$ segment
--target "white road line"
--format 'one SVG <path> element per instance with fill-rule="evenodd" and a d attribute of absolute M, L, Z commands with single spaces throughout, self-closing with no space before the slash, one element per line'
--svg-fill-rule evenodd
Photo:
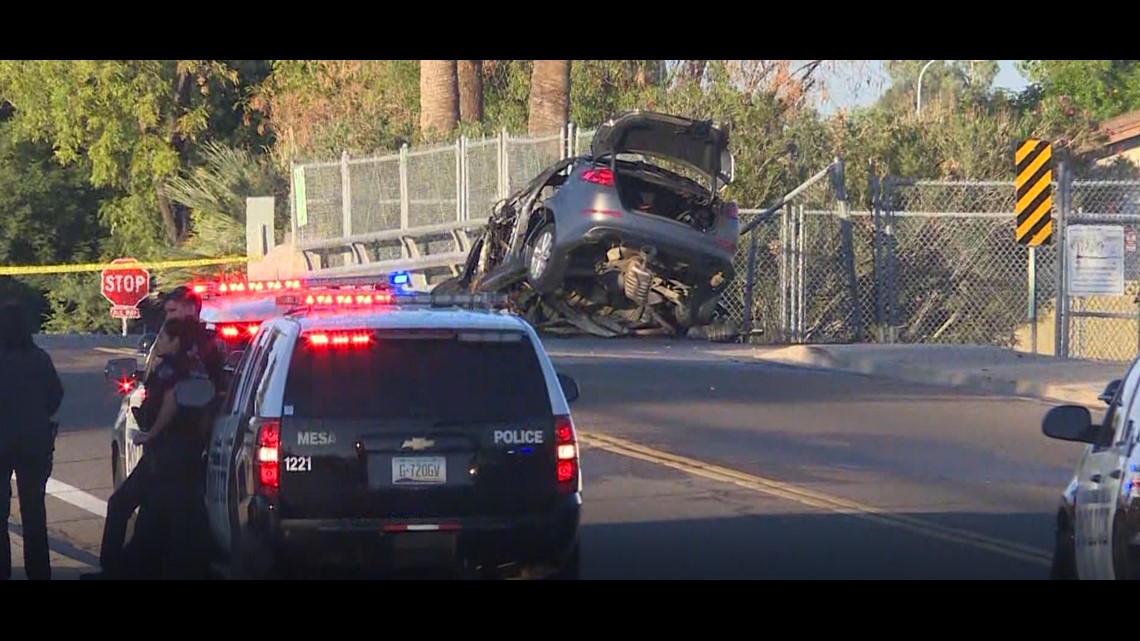
<path fill-rule="evenodd" d="M 127 356 L 136 355 L 136 350 L 132 348 L 117 348 L 93 347 L 94 351 L 116 355 L 125 355 Z"/>
<path fill-rule="evenodd" d="M 47 494 L 73 505 L 102 518 L 106 518 L 107 510 L 107 502 L 89 493 L 50 477 L 46 487 Z"/>

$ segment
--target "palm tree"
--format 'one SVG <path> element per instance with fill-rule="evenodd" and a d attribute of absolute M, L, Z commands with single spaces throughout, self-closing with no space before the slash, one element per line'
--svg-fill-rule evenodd
<path fill-rule="evenodd" d="M 569 121 L 569 107 L 571 60 L 534 60 L 532 73 L 529 99 L 528 134 L 533 135 L 551 134 L 557 132 Z"/>
<path fill-rule="evenodd" d="M 459 95 L 457 61 L 453 60 L 420 60 L 420 101 L 421 109 L 420 126 L 422 134 L 427 137 L 447 135 L 453 132 L 459 120 Z"/>
<path fill-rule="evenodd" d="M 483 121 L 483 99 L 482 60 L 460 60 L 457 67 L 458 71 L 459 101 L 460 105 L 459 112 L 461 121 L 478 123 Z"/>

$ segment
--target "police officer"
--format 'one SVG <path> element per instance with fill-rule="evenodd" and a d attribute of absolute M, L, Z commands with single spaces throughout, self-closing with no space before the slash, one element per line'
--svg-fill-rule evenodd
<path fill-rule="evenodd" d="M 151 467 L 147 500 L 142 507 L 137 528 L 152 544 L 153 560 L 163 560 L 162 574 L 169 578 L 198 578 L 206 564 L 199 538 L 204 538 L 199 519 L 204 523 L 204 516 L 196 507 L 200 502 L 198 478 L 201 455 L 199 428 L 201 418 L 192 410 L 178 407 L 175 396 L 175 386 L 193 375 L 207 378 L 201 361 L 189 355 L 186 347 L 196 336 L 192 320 L 174 319 L 165 324 L 155 343 L 155 354 L 159 360 L 147 385 L 148 393 L 141 416 L 140 426 L 144 430 L 137 435 L 136 443 L 144 444 L 144 458 Z"/>
<path fill-rule="evenodd" d="M 46 514 L 46 485 L 52 470 L 56 424 L 50 419 L 59 409 L 63 396 L 61 381 L 48 354 L 34 344 L 30 327 L 22 309 L 11 302 L 0 306 L 0 455 L 0 482 L 6 519 L 11 509 L 11 476 L 15 471 L 23 530 L 25 574 L 29 580 L 49 580 L 51 575 Z M 0 579 L 11 579 L 11 551 L 8 530 L 6 526 L 0 535 Z"/>
<path fill-rule="evenodd" d="M 124 547 L 127 527 L 131 516 L 143 503 L 147 495 L 147 489 L 155 483 L 152 466 L 140 462 L 110 498 L 108 502 L 101 545 L 100 562 L 102 573 L 83 574 L 80 579 L 127 578 L 126 551 Z M 183 286 L 174 289 L 164 298 L 164 309 L 167 322 L 182 319 L 191 323 L 188 339 L 180 342 L 180 347 L 190 358 L 199 360 L 217 390 L 223 373 L 224 361 L 215 339 L 200 320 L 201 300 L 190 288 Z M 128 550 L 138 559 L 153 554 L 155 541 L 146 541 L 146 531 L 152 528 L 143 528 L 142 537 L 133 537 Z M 154 373 L 156 363 L 148 363 L 148 380 Z M 209 434 L 200 434 L 203 450 Z M 148 398 L 152 395 L 147 388 Z"/>

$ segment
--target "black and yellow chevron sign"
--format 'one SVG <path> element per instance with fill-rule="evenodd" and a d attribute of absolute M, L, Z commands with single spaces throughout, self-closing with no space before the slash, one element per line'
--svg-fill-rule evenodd
<path fill-rule="evenodd" d="M 1030 246 L 1050 245 L 1053 239 L 1053 222 L 1052 217 L 1053 195 L 1052 183 L 1053 179 L 1053 157 L 1050 143 L 1032 138 L 1023 141 L 1015 151 L 1016 173 L 1015 183 L 1016 191 L 1016 242 L 1021 245 Z"/>

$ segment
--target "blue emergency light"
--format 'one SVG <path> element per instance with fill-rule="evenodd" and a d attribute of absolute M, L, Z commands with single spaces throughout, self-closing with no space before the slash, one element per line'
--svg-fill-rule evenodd
<path fill-rule="evenodd" d="M 390 283 L 395 286 L 401 287 L 407 285 L 410 281 L 410 277 L 408 271 L 402 271 L 398 272 L 395 272 L 390 275 Z"/>

